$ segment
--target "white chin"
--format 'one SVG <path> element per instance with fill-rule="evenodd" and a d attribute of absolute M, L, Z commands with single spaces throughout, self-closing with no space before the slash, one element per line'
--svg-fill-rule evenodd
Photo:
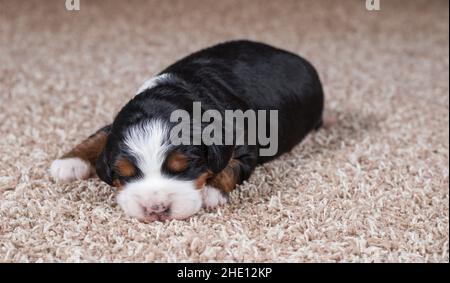
<path fill-rule="evenodd" d="M 185 219 L 197 213 L 202 208 L 202 199 L 201 192 L 195 188 L 193 181 L 180 181 L 161 178 L 145 179 L 130 183 L 124 186 L 123 190 L 119 194 L 117 198 L 118 203 L 126 215 L 144 221 L 153 221 L 159 219 L 147 214 L 145 210 L 155 205 L 163 205 L 169 207 L 168 214 L 164 215 L 164 220 L 175 219 Z"/>

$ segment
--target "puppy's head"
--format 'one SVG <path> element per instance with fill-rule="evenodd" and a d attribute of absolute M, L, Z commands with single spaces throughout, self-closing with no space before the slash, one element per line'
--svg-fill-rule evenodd
<path fill-rule="evenodd" d="M 123 126 L 112 128 L 105 148 L 98 160 L 96 167 L 98 176 L 104 181 L 111 185 L 121 187 L 117 199 L 119 204 L 127 215 L 146 221 L 174 219 L 185 219 L 199 211 L 202 206 L 201 191 L 209 177 L 223 169 L 231 156 L 231 151 L 226 147 L 217 146 L 191 145 L 173 146 L 170 141 L 170 123 L 161 119 L 144 119 L 137 122 L 132 122 Z"/>

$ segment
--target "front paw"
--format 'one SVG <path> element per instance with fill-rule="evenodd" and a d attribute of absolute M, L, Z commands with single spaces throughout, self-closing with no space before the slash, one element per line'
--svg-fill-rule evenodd
<path fill-rule="evenodd" d="M 64 182 L 69 182 L 77 180 L 87 179 L 91 173 L 91 167 L 89 163 L 79 158 L 65 158 L 63 159 L 58 159 L 52 162 L 50 168 L 50 172 L 53 178 L 56 180 Z"/>
<path fill-rule="evenodd" d="M 204 208 L 209 210 L 217 207 L 218 206 L 226 204 L 228 200 L 228 197 L 221 191 L 213 187 L 207 186 L 205 186 L 202 190 L 202 194 L 203 206 Z"/>

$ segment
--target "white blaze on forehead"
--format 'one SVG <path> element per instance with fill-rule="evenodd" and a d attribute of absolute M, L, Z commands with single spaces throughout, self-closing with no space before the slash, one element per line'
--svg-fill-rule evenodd
<path fill-rule="evenodd" d="M 152 120 L 141 124 L 133 126 L 129 129 L 124 141 L 130 152 L 137 159 L 137 165 L 145 176 L 161 176 L 161 168 L 170 144 L 168 138 L 169 128 L 160 120 Z"/>
<path fill-rule="evenodd" d="M 152 78 L 144 82 L 144 83 L 139 89 L 136 94 L 136 95 L 139 94 L 148 89 L 150 89 L 154 87 L 163 82 L 171 81 L 172 75 L 168 73 L 165 73 Z"/>

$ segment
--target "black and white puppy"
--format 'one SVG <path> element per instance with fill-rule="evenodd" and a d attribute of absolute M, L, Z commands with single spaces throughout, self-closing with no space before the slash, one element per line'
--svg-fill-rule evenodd
<path fill-rule="evenodd" d="M 127 215 L 146 221 L 189 218 L 203 207 L 210 208 L 226 203 L 228 193 L 249 177 L 257 165 L 268 161 L 290 150 L 312 130 L 321 126 L 324 98 L 321 83 L 317 73 L 310 63 L 295 54 L 260 43 L 247 41 L 234 41 L 217 45 L 192 54 L 178 61 L 144 84 L 133 99 L 126 104 L 117 115 L 112 124 L 103 127 L 69 152 L 53 162 L 50 169 L 52 175 L 56 180 L 71 181 L 88 178 L 95 170 L 100 179 L 120 189 L 116 200 Z M 192 114 L 194 102 L 201 102 L 201 112 L 213 109 L 222 113 L 226 110 L 278 110 L 278 149 L 275 155 L 263 157 L 260 153 L 261 144 L 232 144 L 220 143 L 209 145 L 202 143 L 194 145 L 174 145 L 170 138 L 171 129 L 176 125 L 170 118 L 173 112 L 180 109 Z M 267 126 L 269 130 L 269 119 L 265 119 Z M 200 127 L 204 128 L 207 123 L 203 122 Z"/>

